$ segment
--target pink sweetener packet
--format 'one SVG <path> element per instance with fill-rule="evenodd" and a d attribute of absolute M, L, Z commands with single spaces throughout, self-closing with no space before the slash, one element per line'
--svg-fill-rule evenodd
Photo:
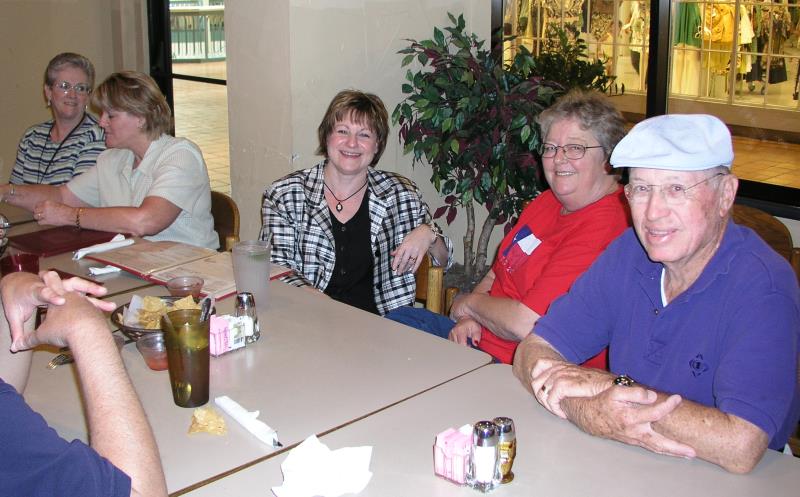
<path fill-rule="evenodd" d="M 434 447 L 434 470 L 436 475 L 463 486 L 466 482 L 466 477 L 471 449 L 471 437 L 472 427 L 468 423 L 457 430 L 450 428 L 437 435 Z"/>

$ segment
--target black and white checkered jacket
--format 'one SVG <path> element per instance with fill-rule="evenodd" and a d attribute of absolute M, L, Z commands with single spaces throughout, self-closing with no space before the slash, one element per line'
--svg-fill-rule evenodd
<path fill-rule="evenodd" d="M 323 192 L 323 171 L 325 161 L 314 167 L 290 174 L 269 186 L 264 193 L 262 206 L 263 236 L 267 237 L 267 231 L 272 234 L 272 261 L 293 269 L 295 273 L 281 279 L 298 287 L 311 285 L 321 290 L 325 290 L 331 279 L 335 262 L 335 248 L 330 215 Z M 392 272 L 390 252 L 402 242 L 404 236 L 416 227 L 431 220 L 428 207 L 414 183 L 401 175 L 369 167 L 368 172 L 369 206 L 372 249 L 375 257 L 374 284 L 377 309 L 382 315 L 397 307 L 410 304 L 414 301 L 415 281 L 413 274 L 396 275 Z M 443 237 L 448 249 L 447 269 L 452 265 L 453 246 L 449 238 Z"/>

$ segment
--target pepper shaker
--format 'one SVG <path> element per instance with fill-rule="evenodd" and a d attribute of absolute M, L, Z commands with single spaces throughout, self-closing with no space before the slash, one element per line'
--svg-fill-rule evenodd
<path fill-rule="evenodd" d="M 496 417 L 493 421 L 498 429 L 498 436 L 499 456 L 501 472 L 501 484 L 512 482 L 514 475 L 511 470 L 515 458 L 516 450 L 516 440 L 514 423 L 512 419 L 507 417 Z"/>

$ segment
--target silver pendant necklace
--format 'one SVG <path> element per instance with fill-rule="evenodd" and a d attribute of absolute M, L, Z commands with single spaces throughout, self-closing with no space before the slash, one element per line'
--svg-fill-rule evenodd
<path fill-rule="evenodd" d="M 337 202 L 335 208 L 337 212 L 342 212 L 343 208 L 342 202 L 344 202 L 348 200 L 354 196 L 358 193 L 368 184 L 368 180 L 353 193 L 347 197 L 343 199 L 339 199 L 335 194 L 331 188 L 326 184 L 328 183 L 323 182 L 324 187 L 328 189 L 328 190 Z"/>

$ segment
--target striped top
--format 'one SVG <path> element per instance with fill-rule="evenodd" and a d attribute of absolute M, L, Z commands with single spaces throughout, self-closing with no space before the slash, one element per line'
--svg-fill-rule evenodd
<path fill-rule="evenodd" d="M 104 133 L 93 116 L 86 113 L 84 119 L 66 140 L 61 143 L 55 143 L 49 138 L 53 124 L 52 120 L 30 127 L 25 133 L 19 143 L 16 161 L 11 174 L 10 183 L 17 184 L 44 184 L 57 185 L 65 183 L 75 176 L 94 166 L 99 153 L 105 150 Z"/>

